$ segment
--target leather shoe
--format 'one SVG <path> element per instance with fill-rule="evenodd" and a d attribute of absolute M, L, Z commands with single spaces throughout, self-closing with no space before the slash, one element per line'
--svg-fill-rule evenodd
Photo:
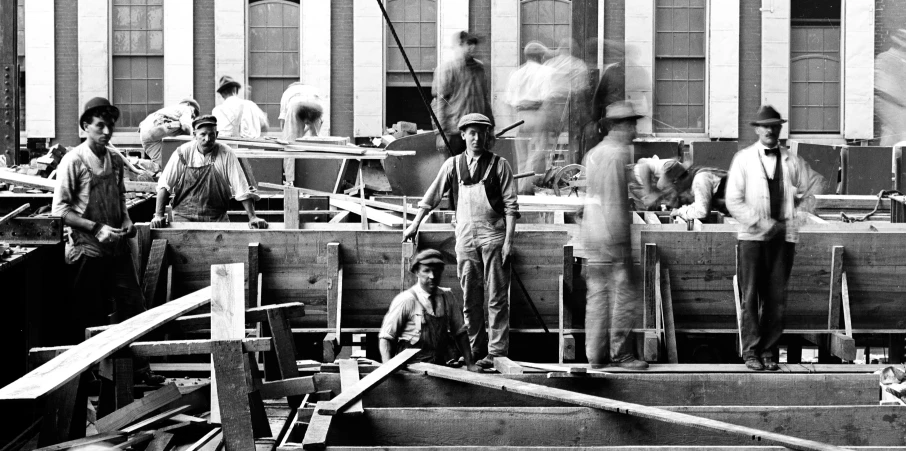
<path fill-rule="evenodd" d="M 750 357 L 746 359 L 745 364 L 748 369 L 756 371 L 764 371 L 765 367 L 760 360 L 756 357 Z"/>
<path fill-rule="evenodd" d="M 633 357 L 630 357 L 626 359 L 618 362 L 614 362 L 612 365 L 617 367 L 629 369 L 634 370 L 643 370 L 649 368 L 649 364 L 643 360 L 639 360 Z"/>
<path fill-rule="evenodd" d="M 779 370 L 779 365 L 775 362 L 774 362 L 772 357 L 766 357 L 764 358 L 763 359 L 763 365 L 765 370 L 770 371 L 775 371 Z"/>
<path fill-rule="evenodd" d="M 490 355 L 488 355 L 474 363 L 482 368 L 487 369 L 494 368 L 494 356 Z"/>

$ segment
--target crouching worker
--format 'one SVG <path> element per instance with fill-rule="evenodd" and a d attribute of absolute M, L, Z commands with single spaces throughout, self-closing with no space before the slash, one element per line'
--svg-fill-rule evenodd
<path fill-rule="evenodd" d="M 421 348 L 412 361 L 442 364 L 452 358 L 451 345 L 457 345 L 469 371 L 481 372 L 481 368 L 474 363 L 461 306 L 456 302 L 450 289 L 439 287 L 444 265 L 441 254 L 438 250 L 428 249 L 417 254 L 413 259 L 410 271 L 416 275 L 418 282 L 411 288 L 396 296 L 384 318 L 379 335 L 380 341 L 379 345 L 382 360 L 385 364 L 396 354 L 407 348 Z"/>
<path fill-rule="evenodd" d="M 241 202 L 249 218 L 249 227 L 253 229 L 266 229 L 269 223 L 256 216 L 254 202 L 259 198 L 254 187 L 250 185 L 237 157 L 229 146 L 217 142 L 217 119 L 209 114 L 198 118 L 193 123 L 195 140 L 179 146 L 171 156 L 159 179 L 156 211 L 150 227 L 158 228 L 166 225 L 164 212 L 172 193 L 174 220 L 181 222 L 229 222 L 228 215 L 229 202 L 231 197 Z"/>

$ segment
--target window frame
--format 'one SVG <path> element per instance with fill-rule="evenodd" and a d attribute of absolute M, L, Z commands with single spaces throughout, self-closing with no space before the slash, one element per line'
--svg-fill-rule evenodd
<path fill-rule="evenodd" d="M 435 4 L 435 66 L 430 72 L 431 81 L 427 84 L 420 79 L 419 80 L 423 88 L 431 88 L 437 68 L 443 63 L 441 50 L 443 43 L 441 33 L 441 4 L 443 0 L 433 0 Z M 384 80 L 383 84 L 385 90 L 392 87 L 397 88 L 417 88 L 414 83 L 411 85 L 392 83 L 388 81 L 389 61 L 391 43 L 394 48 L 397 48 L 397 44 L 390 34 L 390 30 L 385 21 L 382 21 L 383 37 L 384 35 L 383 69 L 382 71 Z M 390 1 L 406 1 L 404 0 L 381 0 L 385 7 L 389 6 Z M 409 75 L 408 67 L 403 71 L 394 72 Z M 427 71 L 415 70 L 416 74 Z M 396 28 L 397 22 L 392 18 L 395 27 Z M 445 38 L 450 39 L 451 35 Z"/>
<path fill-rule="evenodd" d="M 245 2 L 245 28 L 244 32 L 245 38 L 244 67 L 244 79 L 240 81 L 246 88 L 251 86 L 250 81 L 252 78 L 261 79 L 287 79 L 290 77 L 251 77 L 251 70 L 250 60 L 251 52 L 251 8 L 253 4 L 270 3 L 287 3 L 294 4 L 299 10 L 300 15 L 298 28 L 299 32 L 298 52 L 299 60 L 299 73 L 294 82 L 301 82 L 302 68 L 303 63 L 302 59 L 301 26 L 301 13 L 302 9 L 300 0 L 250 0 Z M 272 117 L 268 114 L 268 130 L 260 136 L 282 137 L 282 131 L 279 120 L 279 111 L 276 117 Z M 247 100 L 252 100 L 250 97 L 246 98 L 247 90 L 243 90 L 240 94 L 240 97 Z M 280 100 L 278 97 L 277 104 L 279 109 Z M 260 108 L 267 113 L 266 108 Z"/>
<path fill-rule="evenodd" d="M 108 53 L 107 51 L 108 83 L 107 96 L 114 105 L 117 104 L 113 100 L 115 92 L 114 89 L 114 57 L 119 55 L 114 55 L 114 1 L 107 1 L 108 22 L 107 31 Z M 125 136 L 125 134 L 138 134 L 139 130 L 139 125 L 129 126 L 122 126 L 120 121 L 117 122 L 116 133 Z M 161 83 L 162 93 L 165 93 L 166 74 L 165 72 L 165 48 L 163 48 L 163 40 L 166 38 L 162 38 L 162 50 L 159 56 L 164 59 L 162 63 L 162 71 Z M 162 0 L 160 5 L 162 12 L 162 17 L 161 34 L 165 33 L 166 27 L 165 23 L 166 15 L 164 11 L 166 7 L 165 2 Z M 161 103 L 161 108 L 165 107 L 166 99 L 162 96 Z M 136 56 L 156 56 L 147 53 L 143 55 L 133 55 Z M 80 136 L 84 136 L 84 132 L 80 130 Z M 158 109 L 153 111 L 149 111 L 149 115 Z"/>
<path fill-rule="evenodd" d="M 794 19 L 790 17 L 790 53 L 787 58 L 789 62 L 789 74 L 788 101 L 789 108 L 788 127 L 788 139 L 812 142 L 824 141 L 845 144 L 844 129 L 845 131 L 845 90 L 844 83 L 845 79 L 846 45 L 846 39 L 845 39 L 846 27 L 845 0 L 840 0 L 841 14 L 839 23 L 840 35 L 839 62 L 839 116 L 838 120 L 839 130 L 837 133 L 830 132 L 826 133 L 800 132 L 793 132 L 792 110 L 793 86 L 792 65 L 793 59 L 792 32 Z"/>
<path fill-rule="evenodd" d="M 518 67 L 525 63 L 524 58 L 523 29 L 522 6 L 526 3 L 538 0 L 518 0 L 516 17 L 517 25 L 517 51 L 516 59 L 518 63 L 517 66 Z M 574 3 L 574 0 L 549 0 L 552 1 L 559 2 L 568 4 L 570 10 L 568 28 L 569 26 L 569 38 L 573 38 L 573 19 L 572 15 Z M 557 47 L 550 47 L 551 49 L 555 49 Z"/>
<path fill-rule="evenodd" d="M 656 132 L 656 126 L 654 122 L 655 110 L 657 103 L 656 93 L 657 89 L 657 48 L 657 0 L 650 0 L 652 4 L 652 29 L 654 33 L 652 37 L 651 56 L 651 101 L 649 114 L 651 118 L 651 135 L 644 135 L 653 138 L 671 138 L 675 137 L 691 139 L 710 138 L 710 49 L 711 37 L 710 18 L 711 0 L 704 0 L 704 91 L 703 100 L 704 114 L 703 118 L 704 126 L 702 132 Z"/>

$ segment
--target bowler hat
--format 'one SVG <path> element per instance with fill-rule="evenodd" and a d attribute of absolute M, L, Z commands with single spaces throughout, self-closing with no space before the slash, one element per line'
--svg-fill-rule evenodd
<path fill-rule="evenodd" d="M 459 41 L 460 45 L 465 44 L 472 44 L 476 45 L 480 42 L 481 38 L 477 35 L 470 33 L 465 30 L 463 30 L 458 33 Z"/>
<path fill-rule="evenodd" d="M 492 126 L 492 124 L 488 117 L 482 114 L 476 113 L 465 114 L 459 121 L 458 124 L 458 129 L 462 130 L 466 127 L 470 125 L 480 125 L 486 127 Z"/>
<path fill-rule="evenodd" d="M 415 273 L 419 265 L 444 265 L 441 252 L 433 249 L 426 249 L 414 256 L 411 261 L 410 272 Z"/>
<path fill-rule="evenodd" d="M 211 115 L 204 115 L 195 119 L 192 123 L 193 129 L 197 130 L 200 127 L 210 125 L 216 128 L 217 124 L 217 120 L 215 116 Z"/>
<path fill-rule="evenodd" d="M 778 125 L 788 122 L 782 118 L 781 115 L 770 105 L 762 105 L 759 109 L 756 115 L 756 119 L 749 124 L 755 126 L 763 126 Z"/>
<path fill-rule="evenodd" d="M 118 120 L 120 115 L 119 109 L 111 104 L 108 99 L 100 97 L 96 97 L 89 100 L 84 106 L 83 112 L 80 117 L 79 124 L 80 129 L 85 130 L 81 125 L 85 122 L 91 122 L 91 118 L 98 114 L 105 112 L 111 115 L 115 123 Z"/>
<path fill-rule="evenodd" d="M 234 87 L 239 88 L 241 87 L 241 84 L 228 75 L 225 75 L 220 78 L 219 85 L 216 92 L 221 93 L 226 89 Z"/>
<path fill-rule="evenodd" d="M 620 100 L 612 103 L 606 107 L 605 114 L 605 119 L 610 120 L 619 120 L 638 119 L 645 116 L 636 110 L 635 106 L 632 101 Z"/>
<path fill-rule="evenodd" d="M 193 107 L 195 111 L 195 115 L 196 117 L 201 114 L 200 113 L 200 106 L 198 102 L 189 96 L 188 98 L 181 99 L 180 104 L 185 104 Z"/>

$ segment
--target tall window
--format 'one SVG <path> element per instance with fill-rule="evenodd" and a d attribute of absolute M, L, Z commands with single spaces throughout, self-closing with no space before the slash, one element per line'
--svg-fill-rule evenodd
<path fill-rule="evenodd" d="M 18 0 L 17 9 L 17 57 L 19 69 L 19 130 L 24 132 L 26 119 L 25 112 L 25 35 L 24 0 Z"/>
<path fill-rule="evenodd" d="M 386 0 L 386 7 L 399 38 L 427 97 L 430 98 L 434 71 L 438 63 L 437 0 Z M 388 27 L 386 31 L 387 58 L 386 63 L 387 106 L 386 119 L 389 125 L 400 121 L 415 122 L 420 129 L 431 129 L 431 119 L 423 104 L 414 80 L 409 72 L 399 48 Z M 452 36 L 441 36 L 447 41 Z"/>
<path fill-rule="evenodd" d="M 519 53 L 521 62 L 526 62 L 522 50 L 530 41 L 538 41 L 553 50 L 560 47 L 560 43 L 567 39 L 571 38 L 571 2 L 566 0 L 522 0 L 520 7 L 520 20 L 521 24 Z"/>
<path fill-rule="evenodd" d="M 112 53 L 113 73 L 113 103 L 122 111 L 118 127 L 137 127 L 145 117 L 163 106 L 163 11 L 162 0 L 113 0 L 113 49 Z"/>
<path fill-rule="evenodd" d="M 275 125 L 279 114 L 280 101 L 283 93 L 290 84 L 300 80 L 300 12 L 298 3 L 280 0 L 265 0 L 252 3 L 249 7 L 249 75 L 248 81 L 251 92 L 250 99 L 266 112 L 271 125 Z"/>
<path fill-rule="evenodd" d="M 794 0 L 791 5 L 791 55 L 790 78 L 791 82 L 790 99 L 791 112 L 790 117 L 790 133 L 827 134 L 836 134 L 841 132 L 841 72 L 840 59 L 841 25 L 840 0 L 832 1 Z"/>
<path fill-rule="evenodd" d="M 706 64 L 705 47 L 705 0 L 656 0 L 655 37 L 655 67 L 653 128 L 655 132 L 668 133 L 705 133 L 705 70 Z"/>

